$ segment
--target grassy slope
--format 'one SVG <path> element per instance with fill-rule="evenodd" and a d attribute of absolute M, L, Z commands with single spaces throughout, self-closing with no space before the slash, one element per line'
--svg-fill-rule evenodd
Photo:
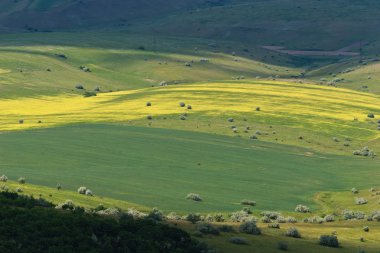
<path fill-rule="evenodd" d="M 254 143 L 244 139 L 166 130 L 106 125 L 85 125 L 23 132 L 3 133 L 0 137 L 2 145 L 0 152 L 3 158 L 0 167 L 2 172 L 12 179 L 16 179 L 20 176 L 26 176 L 29 182 L 53 187 L 59 182 L 64 188 L 74 190 L 81 185 L 89 187 L 98 195 L 124 200 L 146 206 L 157 206 L 168 212 L 172 210 L 183 212 L 196 211 L 208 212 L 215 211 L 232 211 L 240 208 L 239 201 L 244 198 L 257 200 L 259 209 L 275 209 L 292 210 L 297 203 L 311 203 L 311 197 L 316 191 L 349 189 L 354 185 L 365 187 L 376 184 L 378 179 L 373 172 L 379 165 L 378 160 L 359 159 L 342 156 L 324 155 L 304 156 L 305 150 L 260 142 Z M 183 198 L 190 192 L 197 192 L 203 196 L 205 201 L 201 203 L 194 203 Z M 357 179 L 357 167 L 361 167 L 361 183 Z"/>
<path fill-rule="evenodd" d="M 149 36 L 138 36 L 123 32 L 88 32 L 83 34 L 75 33 L 30 34 L 3 35 L 0 45 L 0 81 L 1 97 L 28 96 L 46 94 L 54 94 L 71 91 L 77 83 L 82 83 L 90 89 L 100 86 L 103 90 L 128 89 L 142 88 L 157 85 L 162 81 L 182 83 L 186 82 L 210 80 L 223 80 L 238 76 L 253 78 L 257 76 L 266 77 L 273 75 L 279 75 L 286 77 L 299 74 L 302 69 L 284 67 L 261 63 L 247 53 L 235 57 L 228 53 L 210 48 L 207 40 L 168 38 Z M 85 73 L 78 68 L 83 65 L 91 68 L 92 73 Z M 60 59 L 54 54 L 65 54 L 69 59 Z M 202 58 L 210 59 L 210 63 L 199 63 Z M 185 62 L 194 61 L 191 68 L 185 66 Z M 262 54 L 262 51 L 253 50 L 252 54 Z M 138 46 L 144 46 L 147 50 L 138 50 Z M 224 48 L 228 47 L 228 43 L 225 43 Z"/>

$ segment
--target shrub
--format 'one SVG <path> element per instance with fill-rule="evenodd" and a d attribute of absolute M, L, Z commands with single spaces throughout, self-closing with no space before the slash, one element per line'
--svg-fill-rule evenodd
<path fill-rule="evenodd" d="M 151 102 L 147 102 L 146 105 L 148 107 L 152 106 Z"/>
<path fill-rule="evenodd" d="M 91 190 L 89 189 L 88 188 L 85 192 L 85 195 L 88 196 L 93 196 L 93 194 Z"/>
<path fill-rule="evenodd" d="M 182 115 L 180 116 L 180 120 L 186 120 L 187 119 L 186 116 Z"/>
<path fill-rule="evenodd" d="M 247 200 L 245 199 L 240 202 L 242 205 L 255 206 L 256 206 L 256 201 L 251 200 Z"/>
<path fill-rule="evenodd" d="M 286 221 L 285 217 L 281 216 L 278 216 L 276 220 L 276 222 L 281 223 L 286 223 Z"/>
<path fill-rule="evenodd" d="M 234 122 L 234 119 L 232 118 L 228 118 L 228 122 Z"/>
<path fill-rule="evenodd" d="M 196 227 L 197 231 L 201 232 L 203 234 L 207 234 L 218 235 L 220 234 L 219 230 L 215 228 L 215 227 L 208 223 L 202 222 L 201 223 L 197 223 Z"/>
<path fill-rule="evenodd" d="M 295 209 L 296 212 L 303 213 L 309 213 L 310 211 L 309 207 L 308 207 L 304 205 L 297 205 Z"/>
<path fill-rule="evenodd" d="M 147 118 L 149 120 L 153 120 L 153 116 L 152 115 L 148 115 Z"/>
<path fill-rule="evenodd" d="M 369 230 L 370 230 L 368 226 L 364 226 L 366 227 L 363 227 L 363 231 L 365 232 L 369 232 Z"/>
<path fill-rule="evenodd" d="M 368 203 L 368 200 L 365 199 L 361 197 L 360 198 L 356 198 L 355 203 L 358 205 L 363 205 Z"/>
<path fill-rule="evenodd" d="M 223 222 L 225 220 L 223 214 L 219 213 L 217 214 L 209 214 L 205 217 L 205 221 L 210 222 Z"/>
<path fill-rule="evenodd" d="M 297 219 L 293 217 L 290 216 L 286 218 L 286 222 L 291 223 L 297 223 Z"/>
<path fill-rule="evenodd" d="M 365 218 L 365 214 L 364 213 L 359 211 L 357 212 L 356 212 L 349 210 L 344 210 L 343 212 L 343 216 L 345 220 L 357 219 L 360 220 Z"/>
<path fill-rule="evenodd" d="M 306 218 L 304 221 L 304 222 L 318 224 L 322 224 L 324 221 L 324 219 L 318 216 L 314 216 L 312 217 Z"/>
<path fill-rule="evenodd" d="M 256 107 L 256 111 L 261 111 L 261 108 L 260 107 Z"/>
<path fill-rule="evenodd" d="M 261 212 L 262 217 L 263 216 L 266 216 L 272 220 L 276 220 L 280 215 L 281 217 L 281 214 L 277 212 L 268 211 L 265 211 Z"/>
<path fill-rule="evenodd" d="M 351 191 L 352 193 L 357 194 L 360 192 L 355 188 L 352 188 Z"/>
<path fill-rule="evenodd" d="M 8 181 L 8 177 L 6 175 L 2 175 L 0 178 L 0 182 L 7 182 Z"/>
<path fill-rule="evenodd" d="M 370 157 L 374 157 L 377 155 L 373 152 L 375 151 L 370 150 L 369 147 L 364 147 L 360 150 L 357 150 L 353 152 L 353 155 L 360 156 Z"/>
<path fill-rule="evenodd" d="M 70 200 L 66 200 L 65 202 L 59 204 L 54 208 L 58 209 L 69 210 L 73 210 L 75 207 L 74 203 Z"/>
<path fill-rule="evenodd" d="M 278 242 L 277 247 L 279 250 L 286 251 L 288 250 L 288 244 L 285 242 Z"/>
<path fill-rule="evenodd" d="M 164 215 L 163 215 L 162 211 L 161 211 L 156 207 L 155 206 L 149 214 L 148 217 L 153 220 L 158 221 L 162 221 L 164 219 Z"/>
<path fill-rule="evenodd" d="M 63 187 L 59 184 L 57 184 L 56 188 L 58 189 L 56 190 L 61 190 L 62 188 Z"/>
<path fill-rule="evenodd" d="M 23 124 L 24 122 L 23 118 L 22 120 L 21 118 L 19 121 L 19 124 Z"/>
<path fill-rule="evenodd" d="M 184 217 L 185 219 L 186 220 L 194 224 L 199 221 L 201 220 L 201 215 L 197 213 L 191 213 L 189 214 Z"/>
<path fill-rule="evenodd" d="M 243 207 L 242 211 L 246 212 L 248 214 L 252 214 L 252 210 L 251 212 L 250 207 Z"/>
<path fill-rule="evenodd" d="M 333 141 L 335 142 L 339 142 L 339 139 L 337 137 L 333 137 Z"/>
<path fill-rule="evenodd" d="M 202 201 L 202 199 L 200 195 L 195 193 L 189 193 L 186 197 L 186 199 L 189 199 L 194 201 L 198 201 L 198 202 Z"/>
<path fill-rule="evenodd" d="M 96 214 L 103 216 L 113 217 L 116 218 L 120 218 L 123 214 L 119 209 L 115 208 L 108 208 L 104 210 L 97 211 Z M 134 217 L 133 215 L 132 217 Z"/>
<path fill-rule="evenodd" d="M 18 187 L 17 189 L 16 187 L 16 192 L 19 193 L 23 192 L 23 190 L 22 189 Z"/>
<path fill-rule="evenodd" d="M 180 107 L 185 107 L 186 104 L 183 102 L 181 102 L 179 103 Z"/>
<path fill-rule="evenodd" d="M 187 105 L 187 109 L 190 110 L 192 110 L 192 106 L 191 105 Z"/>
<path fill-rule="evenodd" d="M 319 244 L 323 246 L 332 247 L 336 248 L 339 247 L 339 243 L 338 238 L 334 235 L 321 235 L 319 240 Z"/>
<path fill-rule="evenodd" d="M 261 219 L 261 222 L 266 223 L 271 223 L 272 221 L 269 217 L 265 216 L 264 215 Z"/>
<path fill-rule="evenodd" d="M 259 139 L 258 138 L 256 135 L 252 135 L 251 137 L 250 135 L 250 139 L 255 140 Z"/>
<path fill-rule="evenodd" d="M 262 134 L 261 131 L 258 130 L 254 133 L 257 135 L 261 135 Z"/>
<path fill-rule="evenodd" d="M 261 234 L 261 230 L 257 227 L 256 223 L 252 221 L 248 221 L 243 223 L 242 223 L 239 228 L 239 231 L 242 233 L 250 234 L 255 235 L 259 235 Z"/>
<path fill-rule="evenodd" d="M 297 229 L 293 227 L 292 227 L 288 229 L 285 234 L 287 237 L 300 238 L 301 238 L 301 235 Z"/>
<path fill-rule="evenodd" d="M 80 187 L 79 187 L 77 191 L 79 194 L 84 194 L 82 195 L 86 194 L 87 188 L 83 186 L 82 186 Z"/>
<path fill-rule="evenodd" d="M 278 223 L 270 223 L 272 224 L 268 224 L 268 228 L 276 229 L 280 229 L 280 224 Z"/>
<path fill-rule="evenodd" d="M 178 220 L 176 221 L 181 220 L 181 216 L 178 215 L 174 212 L 169 213 L 166 217 L 168 220 Z"/>
<path fill-rule="evenodd" d="M 327 215 L 324 217 L 324 221 L 327 222 L 334 222 L 335 220 L 335 219 L 334 215 Z"/>
<path fill-rule="evenodd" d="M 21 184 L 25 184 L 26 183 L 26 179 L 24 177 L 20 177 L 18 180 L 19 183 Z"/>
<path fill-rule="evenodd" d="M 249 244 L 247 240 L 245 238 L 239 237 L 231 237 L 229 240 L 230 243 L 241 245 L 247 245 Z"/>
<path fill-rule="evenodd" d="M 128 215 L 134 218 L 135 219 L 140 219 L 145 218 L 149 215 L 148 214 L 138 211 L 137 210 L 133 208 L 129 208 L 126 213 Z M 110 209 L 105 209 L 107 210 L 115 215 L 122 215 L 121 211 L 119 209 L 113 208 L 114 209 L 108 208 Z"/>
<path fill-rule="evenodd" d="M 230 215 L 230 220 L 233 222 L 240 222 L 253 221 L 257 221 L 257 218 L 251 215 L 247 212 L 243 210 L 235 212 Z"/>
<path fill-rule="evenodd" d="M 380 211 L 373 211 L 369 218 L 372 220 L 379 221 L 380 221 Z"/>
<path fill-rule="evenodd" d="M 84 88 L 85 87 L 81 84 L 77 84 L 75 87 L 76 89 L 83 90 Z"/>
<path fill-rule="evenodd" d="M 368 116 L 368 118 L 375 118 L 375 115 L 372 113 L 370 113 L 366 116 Z"/>

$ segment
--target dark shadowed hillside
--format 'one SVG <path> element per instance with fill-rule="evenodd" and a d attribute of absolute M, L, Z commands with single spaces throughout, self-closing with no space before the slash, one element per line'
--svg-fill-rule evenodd
<path fill-rule="evenodd" d="M 3 0 L 0 4 L 0 22 L 3 27 L 12 28 L 28 28 L 41 30 L 61 28 L 77 28 L 82 26 L 95 25 L 114 22 L 122 25 L 133 19 L 140 18 L 148 18 L 158 16 L 166 13 L 191 8 L 202 2 L 206 2 L 203 0 L 183 0 L 179 1 L 175 0 L 157 0 L 153 1 L 145 0 L 141 0 L 137 1 L 133 0 L 47 0 L 21 0 L 17 1 L 11 0 Z"/>

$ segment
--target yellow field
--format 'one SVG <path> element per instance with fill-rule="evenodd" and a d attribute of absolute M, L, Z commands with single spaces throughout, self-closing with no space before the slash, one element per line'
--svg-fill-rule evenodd
<path fill-rule="evenodd" d="M 200 122 L 206 118 L 214 120 L 219 119 L 226 123 L 228 117 L 246 118 L 259 123 L 293 127 L 328 134 L 336 134 L 337 136 L 357 138 L 366 141 L 374 140 L 380 136 L 379 132 L 374 125 L 368 124 L 367 113 L 380 114 L 380 96 L 343 89 L 332 88 L 321 86 L 280 82 L 259 81 L 254 83 L 209 83 L 178 86 L 159 87 L 137 90 L 108 93 L 102 93 L 95 97 L 85 98 L 80 95 L 69 94 L 57 96 L 44 96 L 32 98 L 6 99 L 0 100 L 0 130 L 18 130 L 39 127 L 48 127 L 72 123 L 117 122 L 146 119 L 146 115 L 151 115 L 156 119 L 160 116 L 180 115 L 185 112 L 191 114 Z M 178 107 L 181 101 L 192 105 L 193 111 Z M 255 107 L 261 107 L 260 113 L 255 111 Z M 148 101 L 152 103 L 151 107 L 145 106 Z M 24 119 L 24 124 L 19 124 L 20 119 Z"/>

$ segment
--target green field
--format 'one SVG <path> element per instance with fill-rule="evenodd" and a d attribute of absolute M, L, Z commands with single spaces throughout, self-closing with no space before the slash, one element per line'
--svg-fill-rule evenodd
<path fill-rule="evenodd" d="M 0 171 L 15 180 L 23 175 L 31 183 L 53 187 L 59 182 L 65 189 L 76 190 L 81 184 L 91 188 L 96 195 L 115 198 L 150 207 L 158 207 L 166 211 L 176 211 L 184 213 L 191 211 L 202 212 L 232 211 L 241 209 L 240 200 L 246 198 L 258 201 L 258 208 L 262 210 L 293 210 L 298 203 L 312 204 L 312 196 L 319 191 L 342 191 L 357 187 L 371 187 L 378 182 L 379 178 L 374 172 L 379 165 L 379 160 L 321 154 L 310 157 L 303 155 L 307 150 L 297 148 L 222 136 L 170 130 L 110 125 L 79 125 L 59 128 L 0 134 L 1 147 L 0 152 L 1 158 Z M 199 193 L 205 199 L 201 204 L 186 200 L 185 196 L 191 192 Z"/>

